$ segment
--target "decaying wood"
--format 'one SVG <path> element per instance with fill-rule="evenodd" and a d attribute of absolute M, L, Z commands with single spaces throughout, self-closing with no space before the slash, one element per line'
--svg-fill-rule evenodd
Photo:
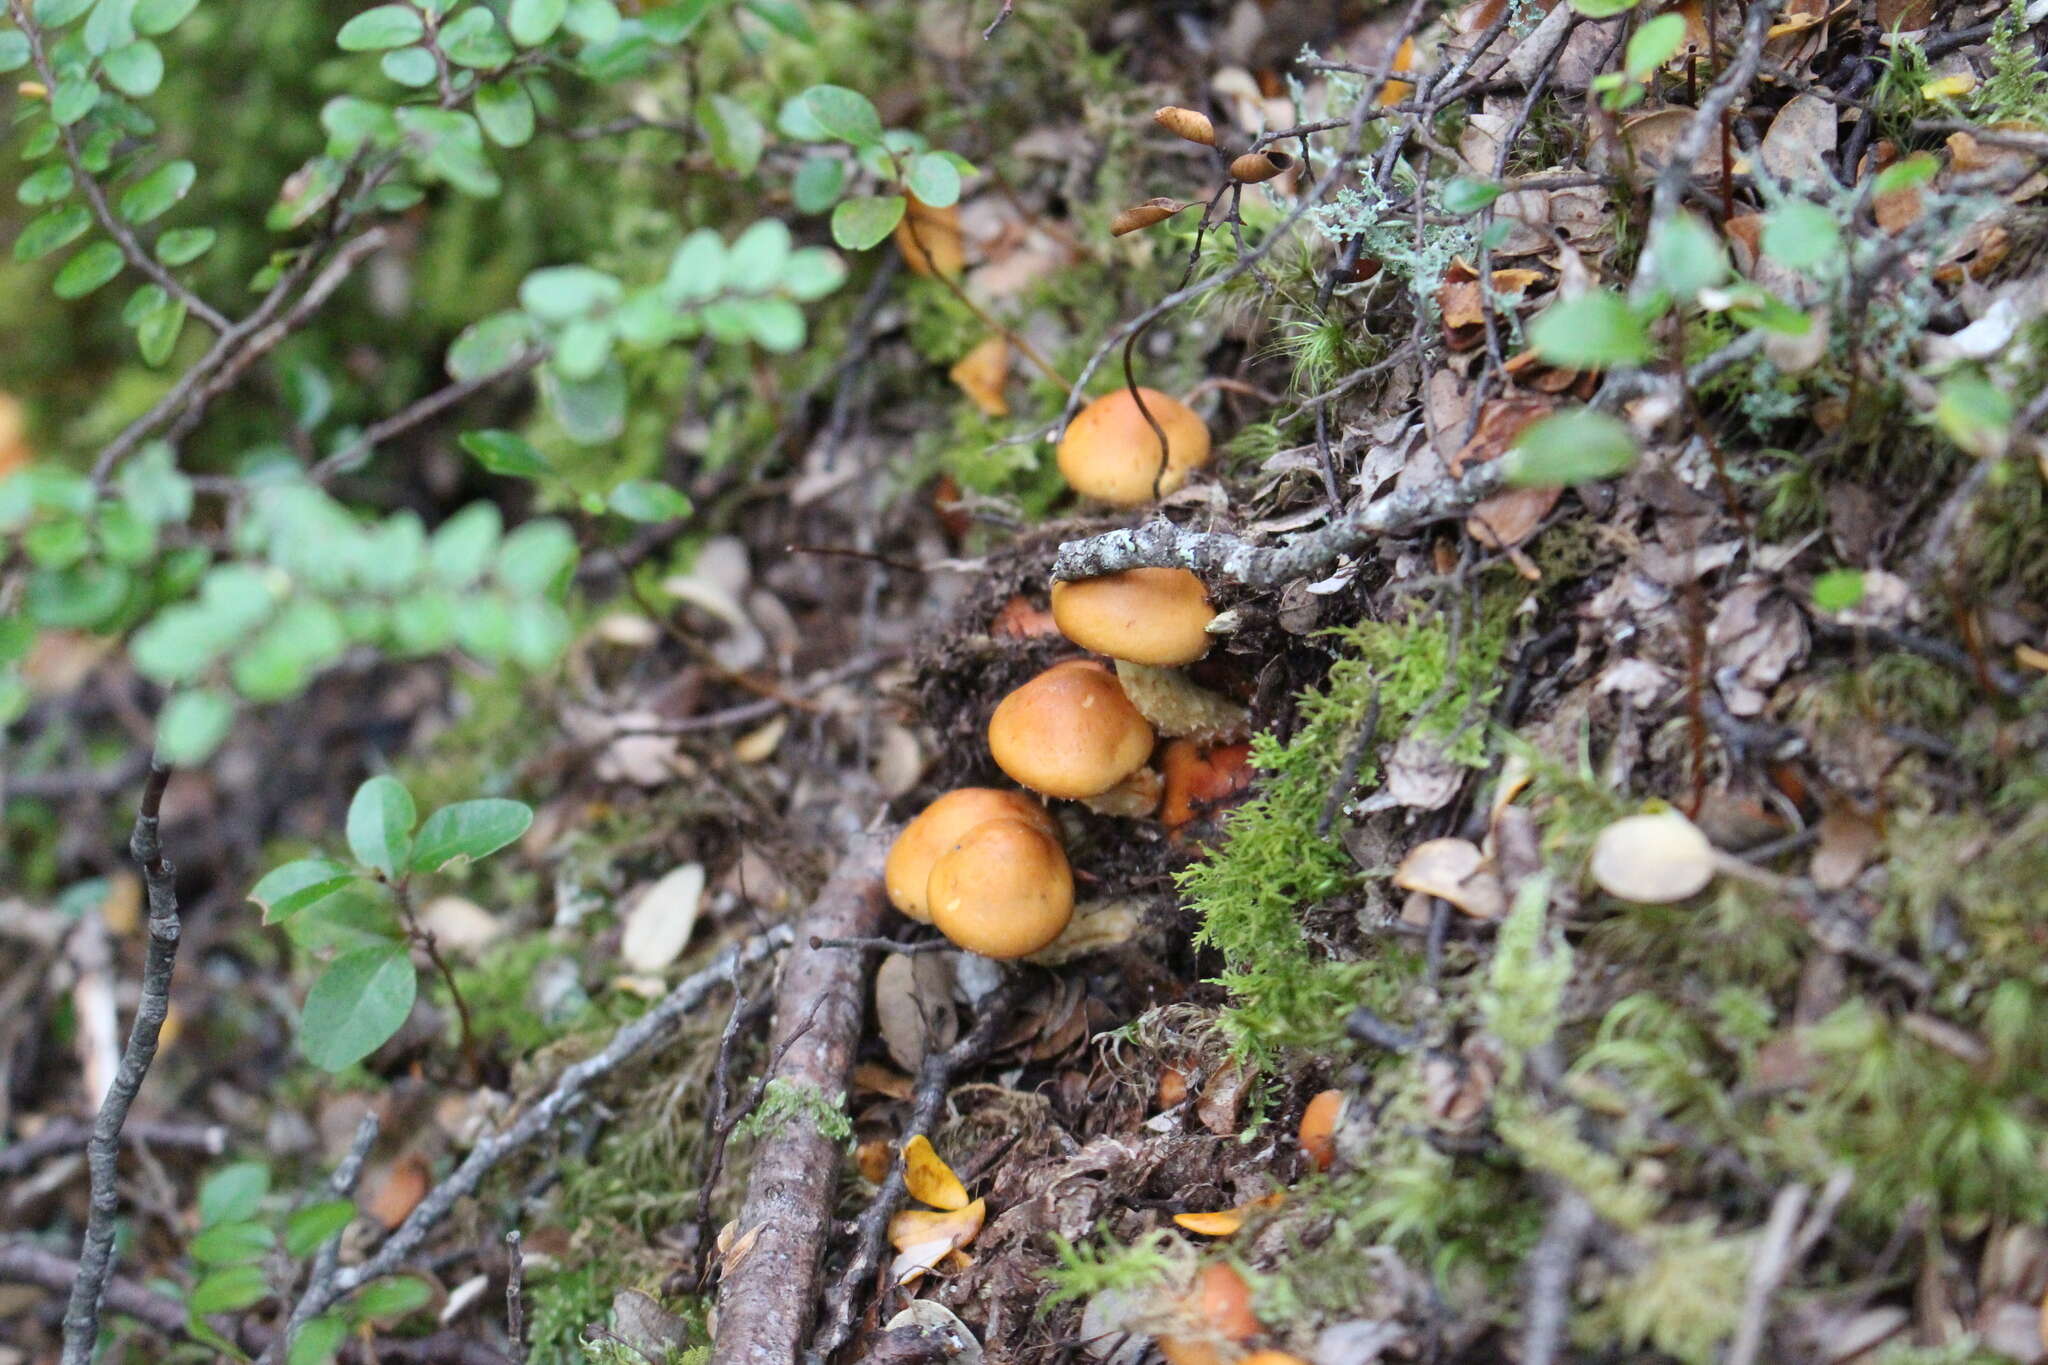
<path fill-rule="evenodd" d="M 798 1117 L 763 1142 L 751 1170 L 737 1236 L 720 1284 L 712 1365 L 795 1365 L 810 1330 L 823 1251 L 828 1236 L 841 1152 L 840 1143 Z M 882 926 L 885 903 L 881 871 L 890 839 L 873 833 L 857 840 L 807 912 L 778 987 L 771 1055 L 780 1055 L 779 1078 L 834 1100 L 846 1092 L 865 1012 L 868 954 L 811 945 L 811 938 L 859 938 L 875 935 Z"/>

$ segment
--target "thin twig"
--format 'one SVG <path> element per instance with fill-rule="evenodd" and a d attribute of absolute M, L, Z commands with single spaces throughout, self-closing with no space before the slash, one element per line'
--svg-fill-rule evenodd
<path fill-rule="evenodd" d="M 169 993 L 181 930 L 173 864 L 162 855 L 158 812 L 172 769 L 159 758 L 153 758 L 130 839 L 130 854 L 142 870 L 148 905 L 148 937 L 140 1000 L 118 1071 L 97 1115 L 87 1149 L 90 1184 L 89 1217 L 78 1269 L 64 1318 L 62 1365 L 89 1365 L 96 1345 L 102 1299 L 114 1266 L 115 1220 L 119 1210 L 117 1179 L 121 1132 L 130 1108 L 153 1062 L 169 1003 Z"/>
<path fill-rule="evenodd" d="M 1526 1261 L 1526 1301 L 1520 1365 L 1555 1365 L 1570 1323 L 1570 1296 L 1580 1258 L 1598 1219 L 1590 1203 L 1576 1191 L 1564 1187 L 1553 1196 L 1541 1237 Z"/>

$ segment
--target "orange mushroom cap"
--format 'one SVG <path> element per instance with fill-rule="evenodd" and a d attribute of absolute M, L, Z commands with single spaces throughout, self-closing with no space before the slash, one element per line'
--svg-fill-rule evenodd
<path fill-rule="evenodd" d="M 1185 404 L 1154 389 L 1140 388 L 1146 408 L 1167 436 L 1167 467 L 1161 472 L 1159 438 L 1125 387 L 1093 400 L 1077 414 L 1060 440 L 1056 456 L 1062 475 L 1076 492 L 1119 506 L 1137 506 L 1184 486 L 1191 471 L 1209 463 L 1211 444 L 1207 424 Z"/>
<path fill-rule="evenodd" d="M 1066 927 L 1072 916 L 1074 900 L 1072 872 L 1057 841 L 1037 826 L 1020 820 L 994 820 L 975 826 L 933 865 L 927 890 L 934 924 L 956 945 L 989 958 L 1006 959 L 1024 956 L 1050 945 Z"/>
<path fill-rule="evenodd" d="M 901 831 L 888 853 L 884 871 L 884 884 L 892 904 L 909 918 L 926 923 L 933 922 L 926 891 L 936 862 L 976 826 L 995 820 L 1021 821 L 1056 839 L 1058 831 L 1052 816 L 1038 801 L 1025 793 L 994 788 L 970 787 L 948 792 L 932 802 Z"/>
<path fill-rule="evenodd" d="M 1206 629 L 1216 615 L 1200 577 L 1183 568 L 1138 568 L 1090 579 L 1055 582 L 1050 591 L 1052 616 L 1067 638 L 1086 649 L 1115 658 L 1160 667 L 1179 667 L 1203 658 L 1213 642 Z"/>
<path fill-rule="evenodd" d="M 1087 661 L 1069 661 L 1049 669 L 1017 688 L 998 704 L 989 722 L 988 741 L 993 758 L 1006 774 L 1029 789 L 1054 797 L 1079 800 L 1103 794 L 1144 765 L 1155 743 L 1152 727 L 1129 701 L 1113 675 L 1102 665 Z"/>

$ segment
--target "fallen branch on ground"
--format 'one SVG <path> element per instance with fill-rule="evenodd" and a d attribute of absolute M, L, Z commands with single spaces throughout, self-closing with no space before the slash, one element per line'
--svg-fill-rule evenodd
<path fill-rule="evenodd" d="M 795 1365 L 809 1332 L 816 1299 L 815 1291 L 835 1201 L 842 1144 L 798 1118 L 761 1143 L 748 1179 L 738 1238 L 752 1243 L 725 1271 L 719 1284 L 712 1365 Z M 868 937 L 880 930 L 885 906 L 882 869 L 891 836 L 872 832 L 856 841 L 804 916 L 805 939 L 788 960 L 777 994 L 771 1056 L 780 1058 L 782 1076 L 827 1098 L 845 1094 L 866 1013 L 867 956 L 810 946 L 809 938 Z"/>
<path fill-rule="evenodd" d="M 1091 578 L 1138 567 L 1182 567 L 1207 579 L 1230 581 L 1250 587 L 1273 587 L 1299 577 L 1321 574 L 1342 557 L 1361 551 L 1376 537 L 1405 532 L 1463 515 L 1505 486 L 1501 461 L 1492 461 L 1473 468 L 1461 477 L 1403 490 L 1349 512 L 1321 528 L 1272 546 L 1258 546 L 1232 534 L 1191 530 L 1163 520 L 1063 544 L 1053 565 L 1054 580 Z"/>

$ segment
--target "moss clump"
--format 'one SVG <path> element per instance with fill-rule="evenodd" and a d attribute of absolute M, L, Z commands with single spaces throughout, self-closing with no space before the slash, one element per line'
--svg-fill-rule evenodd
<path fill-rule="evenodd" d="M 1321 690 L 1302 694 L 1297 731 L 1284 741 L 1267 731 L 1254 738 L 1252 761 L 1262 776 L 1260 793 L 1231 817 L 1223 847 L 1182 874 L 1181 885 L 1203 919 L 1197 942 L 1222 951 L 1226 970 L 1219 980 L 1234 996 L 1221 1024 L 1239 1054 L 1263 1059 L 1279 1048 L 1332 1046 L 1342 1035 L 1342 1020 L 1352 1005 L 1389 1000 L 1414 969 L 1409 955 L 1389 951 L 1374 962 L 1335 963 L 1312 944 L 1302 925 L 1302 911 L 1356 887 L 1362 876 L 1340 842 L 1317 830 L 1334 782 L 1376 705 L 1381 740 L 1414 732 L 1439 740 L 1451 761 L 1477 766 L 1487 753 L 1487 710 L 1497 694 L 1513 596 L 1494 592 L 1461 631 L 1445 612 L 1420 611 L 1408 622 L 1365 622 L 1333 633 L 1338 655 Z M 1379 772 L 1370 752 L 1358 766 L 1358 783 L 1370 783 Z"/>
<path fill-rule="evenodd" d="M 778 1077 L 771 1080 L 763 1091 L 760 1103 L 739 1125 L 735 1136 L 751 1138 L 769 1135 L 791 1122 L 803 1122 L 833 1141 L 846 1142 L 852 1138 L 852 1123 L 846 1111 L 844 1095 L 829 1097 L 813 1086 Z"/>

